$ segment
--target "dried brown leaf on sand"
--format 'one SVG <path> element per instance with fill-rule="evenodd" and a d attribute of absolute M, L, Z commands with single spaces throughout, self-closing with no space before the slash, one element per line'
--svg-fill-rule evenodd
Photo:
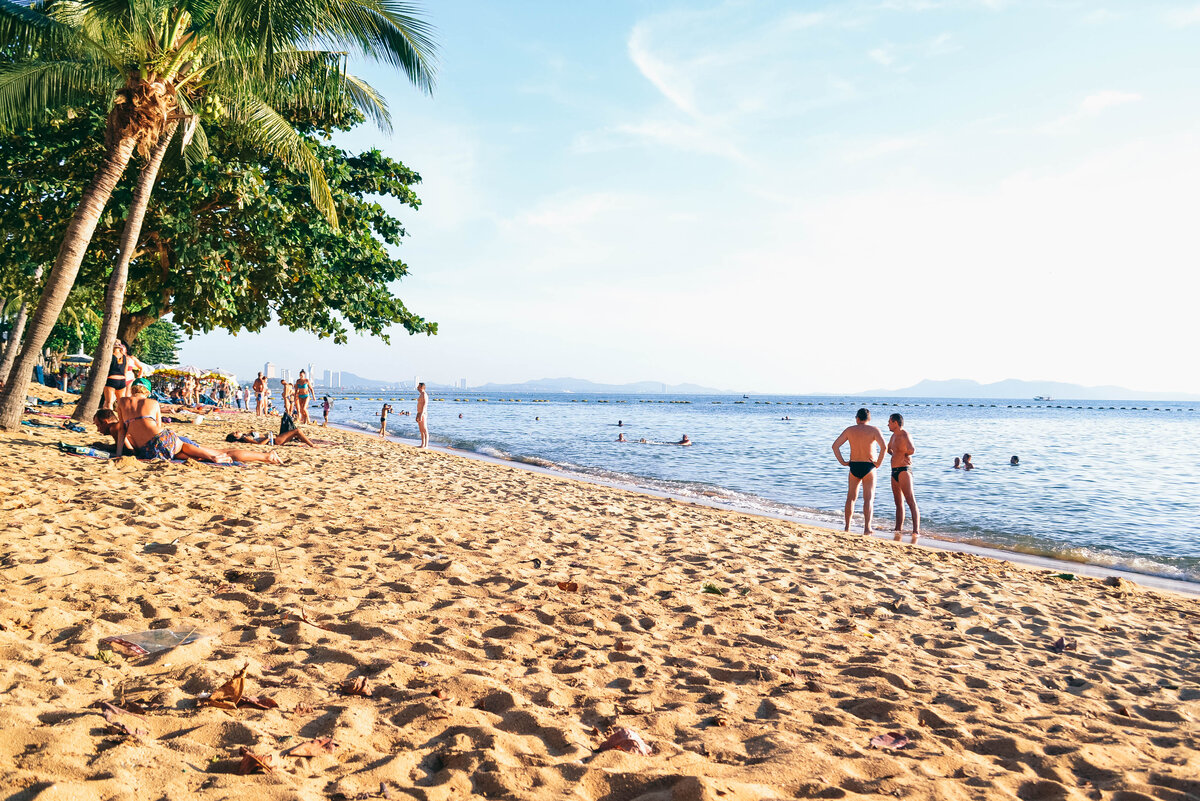
<path fill-rule="evenodd" d="M 904 748 L 909 745 L 909 739 L 903 734 L 896 732 L 891 732 L 878 735 L 872 738 L 870 742 L 871 747 L 879 749 L 890 750 L 899 750 Z"/>
<path fill-rule="evenodd" d="M 619 727 L 614 730 L 609 738 L 597 749 L 598 751 L 617 750 L 648 756 L 653 754 L 652 749 L 638 733 L 628 728 Z"/>
<path fill-rule="evenodd" d="M 203 705 L 236 710 L 238 702 L 242 699 L 245 688 L 245 675 L 249 665 L 244 666 L 230 679 L 216 690 L 208 698 L 201 700 Z"/>
<path fill-rule="evenodd" d="M 247 775 L 259 769 L 266 773 L 273 773 L 273 768 L 270 755 L 266 756 L 261 756 L 252 752 L 248 749 L 243 747 L 240 752 L 242 759 L 236 771 L 237 775 Z"/>
<path fill-rule="evenodd" d="M 620 638 L 615 640 L 613 648 L 617 651 L 622 652 L 632 651 L 633 647 Z"/>
<path fill-rule="evenodd" d="M 1063 637 L 1059 637 L 1050 647 L 1052 651 L 1060 654 L 1066 651 L 1072 651 L 1076 650 L 1076 643 L 1072 640 L 1068 640 Z"/>
<path fill-rule="evenodd" d="M 347 695 L 354 695 L 366 697 L 371 697 L 371 692 L 367 685 L 367 681 L 365 676 L 360 676 L 346 680 L 341 686 L 342 692 Z"/>
<path fill-rule="evenodd" d="M 108 721 L 108 730 L 114 733 L 134 737 L 142 737 L 148 734 L 146 730 L 134 727 L 118 719 Z"/>
<path fill-rule="evenodd" d="M 577 582 L 569 581 L 557 582 L 557 588 L 565 592 L 579 592 L 579 586 Z"/>
<path fill-rule="evenodd" d="M 331 754 L 335 752 L 337 748 L 337 744 L 330 738 L 324 737 L 311 740 L 298 744 L 283 752 L 283 756 L 296 757 L 314 757 L 326 754 Z"/>
<path fill-rule="evenodd" d="M 279 704 L 269 696 L 243 696 L 237 704 L 238 707 L 252 707 L 260 709 L 271 709 L 278 708 Z"/>

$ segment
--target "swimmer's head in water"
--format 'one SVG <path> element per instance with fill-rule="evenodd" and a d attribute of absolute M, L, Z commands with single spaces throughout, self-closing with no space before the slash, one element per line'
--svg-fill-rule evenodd
<path fill-rule="evenodd" d="M 892 413 L 889 417 L 889 422 L 895 422 L 898 426 L 903 427 L 904 420 L 902 414 L 898 413 Z"/>
<path fill-rule="evenodd" d="M 868 409 L 864 407 L 859 409 L 856 414 L 856 419 L 860 422 L 867 422 L 870 418 L 870 413 Z"/>

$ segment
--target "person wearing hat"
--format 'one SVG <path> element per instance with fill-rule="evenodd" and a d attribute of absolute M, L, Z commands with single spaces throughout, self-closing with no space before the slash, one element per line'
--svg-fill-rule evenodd
<path fill-rule="evenodd" d="M 192 459 L 217 463 L 260 461 L 282 464 L 280 457 L 273 451 L 267 453 L 245 450 L 216 450 L 203 447 L 194 441 L 162 425 L 160 404 L 150 396 L 151 388 L 149 380 L 142 378 L 133 382 L 130 396 L 117 399 L 115 411 L 117 416 L 116 424 L 108 427 L 116 443 L 114 456 L 120 458 L 127 447 L 132 447 L 134 455 L 140 459 Z"/>

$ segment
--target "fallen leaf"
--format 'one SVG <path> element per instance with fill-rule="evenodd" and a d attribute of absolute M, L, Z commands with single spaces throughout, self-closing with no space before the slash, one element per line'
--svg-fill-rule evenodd
<path fill-rule="evenodd" d="M 1060 654 L 1066 651 L 1072 651 L 1076 650 L 1075 642 L 1067 640 L 1063 637 L 1059 637 L 1050 647 L 1054 652 Z"/>
<path fill-rule="evenodd" d="M 1125 705 L 1119 705 L 1115 711 L 1120 715 L 1126 717 L 1133 717 L 1130 709 Z"/>
<path fill-rule="evenodd" d="M 314 757 L 326 754 L 331 754 L 335 752 L 337 748 L 336 743 L 330 737 L 324 737 L 311 740 L 298 744 L 283 752 L 283 756 L 298 757 Z"/>
<path fill-rule="evenodd" d="M 729 721 L 727 717 L 723 716 L 716 716 L 711 723 L 715 726 L 722 727 L 726 727 L 729 725 Z"/>
<path fill-rule="evenodd" d="M 627 652 L 632 650 L 633 646 L 628 644 L 620 639 L 616 639 L 614 645 L 614 650 L 622 652 Z"/>
<path fill-rule="evenodd" d="M 201 702 L 203 705 L 214 706 L 219 708 L 236 709 L 238 703 L 242 698 L 245 688 L 245 675 L 249 665 L 244 666 L 229 680 Z"/>
<path fill-rule="evenodd" d="M 109 731 L 118 734 L 134 737 L 141 737 L 148 733 L 145 729 L 136 728 L 120 720 L 109 720 L 108 727 Z"/>
<path fill-rule="evenodd" d="M 247 706 L 260 709 L 273 709 L 279 707 L 278 703 L 271 698 L 266 696 L 243 696 L 237 703 L 237 707 L 242 707 Z"/>
<path fill-rule="evenodd" d="M 266 757 L 260 756 L 243 747 L 240 752 L 242 759 L 236 771 L 237 775 L 246 775 L 251 773 L 256 769 L 260 769 L 266 773 L 273 773 L 273 768 L 270 763 L 270 756 Z"/>
<path fill-rule="evenodd" d="M 904 748 L 909 745 L 909 739 L 901 733 L 885 733 L 873 737 L 870 742 L 871 747 L 886 750 L 899 750 Z"/>
<path fill-rule="evenodd" d="M 366 697 L 371 697 L 371 693 L 367 686 L 367 681 L 365 676 L 360 676 L 346 680 L 341 687 L 343 693 L 347 695 L 354 695 Z"/>
<path fill-rule="evenodd" d="M 579 588 L 578 583 L 569 581 L 565 582 L 558 582 L 557 587 L 561 590 L 567 592 L 578 592 Z"/>
<path fill-rule="evenodd" d="M 726 591 L 712 583 L 705 583 L 702 588 L 702 592 L 710 594 L 724 595 Z"/>
<path fill-rule="evenodd" d="M 305 716 L 313 714 L 315 710 L 314 707 L 306 703 L 298 703 L 291 713 L 297 716 Z"/>
<path fill-rule="evenodd" d="M 618 727 L 613 732 L 609 738 L 597 749 L 598 751 L 617 750 L 648 756 L 654 753 L 650 747 L 638 733 L 628 728 Z"/>

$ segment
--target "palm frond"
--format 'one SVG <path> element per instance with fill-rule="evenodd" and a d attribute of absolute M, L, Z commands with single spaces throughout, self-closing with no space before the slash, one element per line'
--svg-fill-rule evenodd
<path fill-rule="evenodd" d="M 290 123 L 268 104 L 259 98 L 251 96 L 242 96 L 231 101 L 230 118 L 243 126 L 246 141 L 261 152 L 278 159 L 285 167 L 308 174 L 311 196 L 316 207 L 334 228 L 338 227 L 336 210 L 323 166 L 309 142 L 302 137 Z"/>
<path fill-rule="evenodd" d="M 350 73 L 345 73 L 343 77 L 345 82 L 345 92 L 352 105 L 361 111 L 377 125 L 384 133 L 390 133 L 392 129 L 391 116 L 385 100 L 373 86 L 363 79 Z"/>
<path fill-rule="evenodd" d="M 43 12 L 40 3 L 36 4 L 18 3 L 11 0 L 0 0 L 0 47 L 11 53 L 28 57 L 33 55 L 39 47 L 48 44 L 66 44 L 71 41 L 73 33 L 70 27 Z"/>
<path fill-rule="evenodd" d="M 96 64 L 67 61 L 27 61 L 0 66 L 0 130 L 9 130 L 25 126 L 45 118 L 54 111 L 67 106 L 84 104 L 109 95 L 118 85 L 113 72 Z"/>

